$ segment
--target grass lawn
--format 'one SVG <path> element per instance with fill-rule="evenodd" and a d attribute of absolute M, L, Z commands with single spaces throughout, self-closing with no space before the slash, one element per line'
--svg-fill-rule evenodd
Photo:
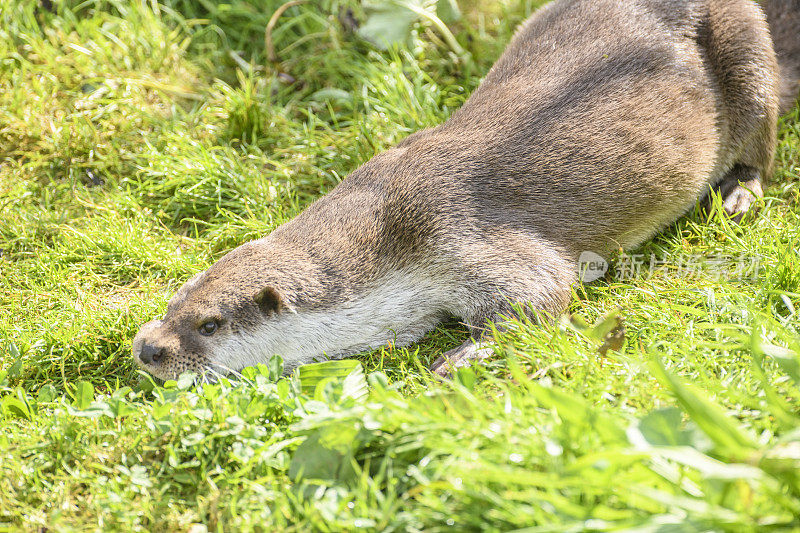
<path fill-rule="evenodd" d="M 362 162 L 421 128 L 438 124 L 467 99 L 519 24 L 542 1 L 460 1 L 461 19 L 443 15 L 458 43 L 429 20 L 411 22 L 406 43 L 382 51 L 357 35 L 353 22 L 367 17 L 356 0 L 328 0 L 289 7 L 270 33 L 277 61 L 267 58 L 264 27 L 283 1 L 54 0 L 53 12 L 30 0 L 0 0 L 0 530 L 95 530 L 205 531 L 254 530 L 503 531 L 529 527 L 529 531 L 800 531 L 800 112 L 782 118 L 776 167 L 759 214 L 737 226 L 715 211 L 710 220 L 697 211 L 681 219 L 641 248 L 617 257 L 605 278 L 575 287 L 568 317 L 547 326 L 519 320 L 497 337 L 496 357 L 441 384 L 425 370 L 441 352 L 466 338 L 465 328 L 449 323 L 410 349 L 389 348 L 361 355 L 349 376 L 316 383 L 310 376 L 280 378 L 280 360 L 245 372 L 243 379 L 194 388 L 190 378 L 156 385 L 136 371 L 129 344 L 139 325 L 163 313 L 169 298 L 185 280 L 240 244 L 269 232 L 333 187 Z"/>

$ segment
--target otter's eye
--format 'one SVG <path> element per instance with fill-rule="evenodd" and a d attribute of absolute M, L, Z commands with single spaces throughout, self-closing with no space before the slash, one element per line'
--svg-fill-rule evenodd
<path fill-rule="evenodd" d="M 201 325 L 198 330 L 200 334 L 206 336 L 210 336 L 214 334 L 218 327 L 217 322 L 213 320 L 209 320 Z"/>

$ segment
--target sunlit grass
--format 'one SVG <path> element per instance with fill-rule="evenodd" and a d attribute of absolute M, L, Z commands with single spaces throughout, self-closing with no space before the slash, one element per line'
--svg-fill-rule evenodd
<path fill-rule="evenodd" d="M 603 280 L 575 287 L 568 317 L 547 325 L 519 319 L 496 337 L 496 357 L 444 384 L 425 370 L 438 355 L 464 341 L 467 331 L 457 323 L 446 324 L 416 345 L 359 355 L 370 385 L 369 400 L 349 398 L 340 382 L 304 396 L 296 382 L 250 371 L 241 381 L 194 388 L 187 382 L 157 387 L 138 374 L 128 352 L 138 325 L 159 315 L 182 282 L 243 242 L 266 234 L 333 187 L 361 163 L 420 128 L 438 124 L 460 106 L 500 52 L 516 26 L 539 2 L 460 2 L 465 16 L 451 28 L 469 55 L 459 58 L 425 26 L 416 26 L 406 45 L 381 53 L 342 26 L 339 13 L 354 2 L 310 3 L 288 9 L 273 35 L 279 61 L 273 65 L 264 54 L 264 26 L 281 1 L 133 2 L 91 0 L 59 3 L 55 14 L 24 0 L 0 3 L 0 529 L 113 530 L 240 530 L 503 530 L 538 525 L 542 531 L 629 528 L 738 531 L 800 528 L 797 439 L 800 276 L 800 114 L 797 109 L 782 121 L 776 168 L 760 212 L 739 226 L 716 214 L 690 213 L 634 253 L 662 260 L 667 269 L 624 274 L 618 260 Z M 625 328 L 618 349 L 605 350 L 604 318 L 616 312 Z M 752 275 L 734 276 L 739 261 L 755 261 Z M 693 269 L 702 258 L 723 260 L 718 269 Z"/>

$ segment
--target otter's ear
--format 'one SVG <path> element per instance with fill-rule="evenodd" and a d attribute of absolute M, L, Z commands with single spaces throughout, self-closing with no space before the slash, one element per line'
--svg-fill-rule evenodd
<path fill-rule="evenodd" d="M 257 293 L 254 297 L 255 302 L 259 308 L 264 314 L 269 315 L 278 313 L 284 310 L 286 306 L 281 295 L 272 287 L 268 286 Z"/>

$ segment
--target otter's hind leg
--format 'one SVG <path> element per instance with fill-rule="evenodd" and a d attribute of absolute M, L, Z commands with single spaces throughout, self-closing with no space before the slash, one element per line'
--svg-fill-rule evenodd
<path fill-rule="evenodd" d="M 725 211 L 735 220 L 739 221 L 757 198 L 763 197 L 761 181 L 769 177 L 773 164 L 777 133 L 778 103 L 778 69 L 767 24 L 759 6 L 755 2 L 711 0 L 709 4 L 709 23 L 703 39 L 710 63 L 719 83 L 722 109 L 728 128 L 725 150 L 733 156 L 735 164 L 716 186 L 721 194 Z"/>

